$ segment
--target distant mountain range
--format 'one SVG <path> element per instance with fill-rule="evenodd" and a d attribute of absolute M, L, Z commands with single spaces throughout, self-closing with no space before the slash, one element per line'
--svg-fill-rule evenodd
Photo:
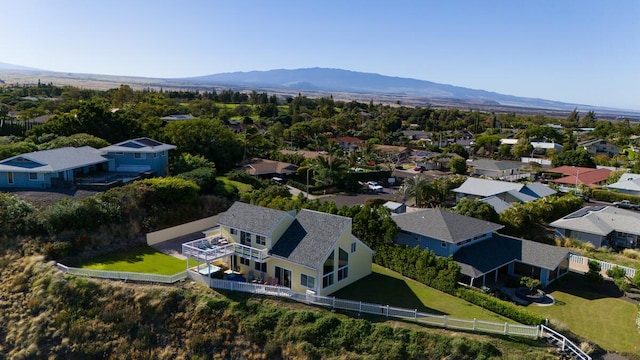
<path fill-rule="evenodd" d="M 577 108 L 583 111 L 604 111 L 617 109 L 598 107 L 582 104 L 574 104 L 542 99 L 521 97 L 427 81 L 408 78 L 386 76 L 373 73 L 365 73 L 339 69 L 321 68 L 305 68 L 307 69 L 257 71 L 224 73 L 179 79 L 198 84 L 220 85 L 233 87 L 256 88 L 265 88 L 287 90 L 338 92 L 358 94 L 374 94 L 415 98 L 426 100 L 446 101 L 464 104 L 482 106 L 501 106 L 533 108 L 570 111 Z"/>
<path fill-rule="evenodd" d="M 43 81 L 73 85 L 72 80 L 79 82 L 84 86 L 91 84 L 97 88 L 112 88 L 124 83 L 140 86 L 169 89 L 174 88 L 183 89 L 230 88 L 234 89 L 264 91 L 291 95 L 300 92 L 314 96 L 326 96 L 330 94 L 342 99 L 369 100 L 392 102 L 400 101 L 408 105 L 428 105 L 474 109 L 485 111 L 516 111 L 516 107 L 525 109 L 532 113 L 540 113 L 536 109 L 550 110 L 549 115 L 570 111 L 576 108 L 581 112 L 592 111 L 610 114 L 640 116 L 640 112 L 578 104 L 574 104 L 542 99 L 521 97 L 409 78 L 396 77 L 338 69 L 322 68 L 310 68 L 289 70 L 285 69 L 261 71 L 222 73 L 196 77 L 165 79 L 85 74 L 59 73 L 3 63 L 0 62 L 0 81 L 7 71 L 31 73 L 23 82 L 32 81 L 34 77 Z M 17 81 L 15 77 L 10 81 Z"/>

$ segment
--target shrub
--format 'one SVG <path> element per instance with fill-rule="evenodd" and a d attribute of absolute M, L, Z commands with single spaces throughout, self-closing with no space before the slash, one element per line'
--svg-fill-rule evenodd
<path fill-rule="evenodd" d="M 622 253 L 624 256 L 633 259 L 639 259 L 640 257 L 640 252 L 636 250 L 630 249 L 624 249 Z"/>
<path fill-rule="evenodd" d="M 142 180 L 137 183 L 151 187 L 154 191 L 153 202 L 157 205 L 170 205 L 174 203 L 191 203 L 196 199 L 200 190 L 199 186 L 192 181 L 174 177 L 168 177 L 164 178 L 155 178 Z"/>
<path fill-rule="evenodd" d="M 607 276 L 614 279 L 624 278 L 626 274 L 625 270 L 622 268 L 618 266 L 616 266 L 606 271 Z"/>
<path fill-rule="evenodd" d="M 178 175 L 177 177 L 183 179 L 194 182 L 196 184 L 200 187 L 200 192 L 203 194 L 211 194 L 216 186 L 216 173 L 215 169 L 208 167 L 202 167 Z"/>
<path fill-rule="evenodd" d="M 589 270 L 588 271 L 585 275 L 586 279 L 589 283 L 596 284 L 601 284 L 603 281 L 603 277 L 601 273 L 600 274 L 601 268 L 601 267 L 599 263 L 595 261 L 591 260 L 588 263 Z"/>
<path fill-rule="evenodd" d="M 520 323 L 530 325 L 537 325 L 545 323 L 545 319 L 537 315 L 532 314 L 524 309 L 520 308 L 513 304 L 475 290 L 464 288 L 458 288 L 456 294 L 458 297 L 496 313 L 514 320 Z"/>

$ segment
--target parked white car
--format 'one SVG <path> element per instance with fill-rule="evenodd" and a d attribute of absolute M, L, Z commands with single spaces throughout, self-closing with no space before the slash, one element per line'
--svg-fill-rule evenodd
<path fill-rule="evenodd" d="M 375 193 L 379 193 L 383 192 L 384 188 L 376 182 L 374 181 L 367 181 L 366 184 L 368 190 L 373 192 Z"/>

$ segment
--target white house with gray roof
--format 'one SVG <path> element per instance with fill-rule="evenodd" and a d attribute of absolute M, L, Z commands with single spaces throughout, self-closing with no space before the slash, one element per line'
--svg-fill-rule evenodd
<path fill-rule="evenodd" d="M 561 276 L 565 275 L 569 269 L 569 253 L 566 249 L 502 235 L 495 233 L 504 226 L 501 225 L 457 214 L 441 209 L 426 209 L 419 211 L 397 215 L 392 217 L 400 229 L 396 239 L 397 244 L 413 247 L 418 246 L 422 249 L 429 249 L 437 255 L 445 257 L 451 256 L 461 266 L 462 282 L 475 286 L 485 285 L 489 281 L 497 282 L 501 276 L 531 276 L 540 280 L 542 285 L 546 286 Z"/>
<path fill-rule="evenodd" d="M 603 246 L 610 246 L 622 248 L 637 248 L 640 234 L 640 213 L 631 210 L 627 210 L 609 206 L 591 206 L 580 209 L 549 224 L 555 228 L 555 236 L 559 238 L 568 238 L 584 242 L 590 243 L 596 248 Z"/>
<path fill-rule="evenodd" d="M 617 182 L 606 186 L 609 189 L 615 190 L 621 193 L 636 196 L 640 196 L 640 174 L 628 173 L 624 173 Z"/>
<path fill-rule="evenodd" d="M 241 281 L 258 281 L 286 287 L 301 293 L 311 291 L 320 295 L 328 295 L 370 274 L 373 254 L 372 250 L 352 234 L 352 222 L 351 218 L 304 209 L 297 213 L 293 211 L 288 212 L 237 202 L 218 218 L 218 227 L 205 231 L 205 238 L 183 244 L 183 255 L 225 269 L 237 275 Z"/>
<path fill-rule="evenodd" d="M 548 196 L 556 194 L 556 191 L 541 183 L 534 183 L 526 184 L 487 179 L 470 177 L 459 187 L 452 190 L 456 195 L 456 202 L 465 197 L 474 200 L 481 200 L 493 205 L 499 203 L 500 207 L 496 207 L 496 211 L 503 210 L 505 203 L 510 204 L 516 202 L 526 202 L 533 201 Z"/>

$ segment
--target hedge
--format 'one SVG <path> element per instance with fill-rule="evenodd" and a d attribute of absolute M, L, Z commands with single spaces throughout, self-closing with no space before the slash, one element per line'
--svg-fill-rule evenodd
<path fill-rule="evenodd" d="M 640 196 L 636 196 L 624 194 L 618 192 L 600 189 L 592 190 L 590 195 L 594 200 L 610 202 L 622 201 L 623 200 L 628 200 L 633 203 L 640 204 Z"/>
<path fill-rule="evenodd" d="M 467 301 L 506 317 L 526 325 L 537 325 L 545 323 L 545 319 L 537 315 L 535 315 L 513 304 L 484 293 L 466 288 L 458 288 L 455 295 Z"/>

